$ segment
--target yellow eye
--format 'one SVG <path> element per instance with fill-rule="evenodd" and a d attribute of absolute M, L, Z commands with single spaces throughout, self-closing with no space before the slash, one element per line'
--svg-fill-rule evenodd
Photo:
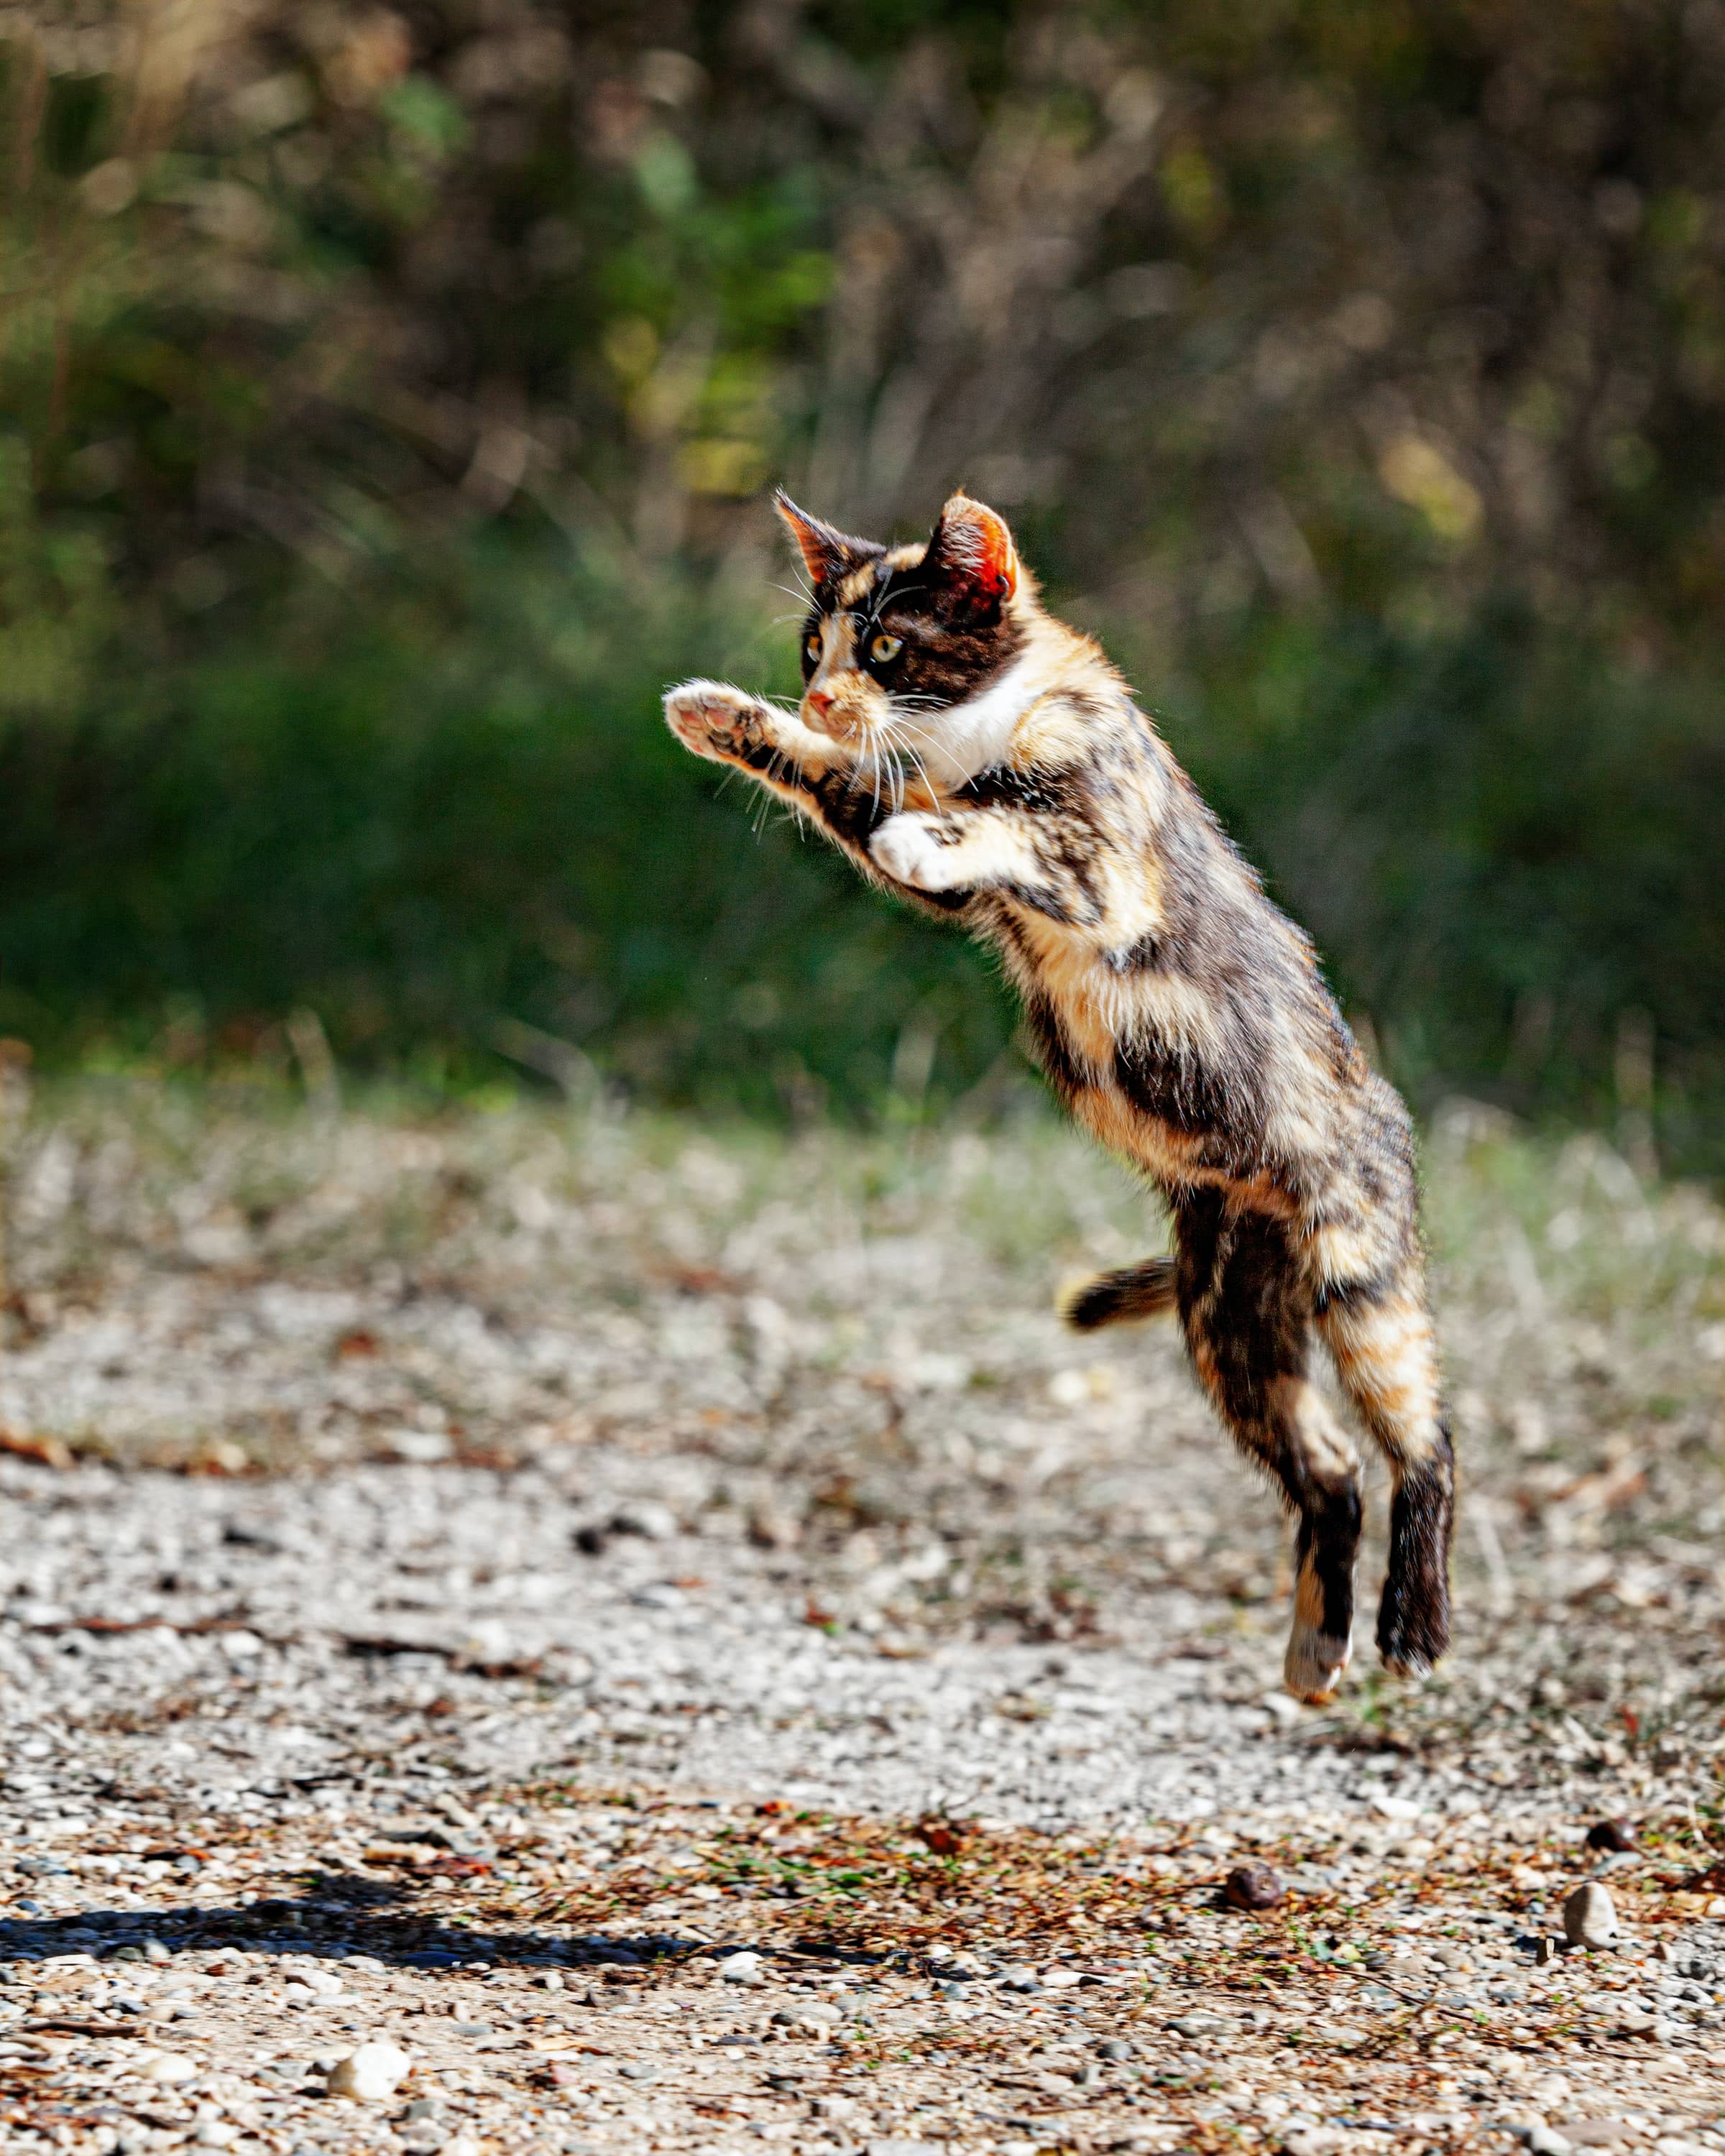
<path fill-rule="evenodd" d="M 819 633 L 813 633 L 806 639 L 805 649 L 806 654 L 811 664 L 818 665 L 821 658 L 823 649 L 822 640 Z"/>
<path fill-rule="evenodd" d="M 891 661 L 901 651 L 903 640 L 900 638 L 883 634 L 873 638 L 870 648 L 870 657 L 876 662 L 883 664 Z"/>

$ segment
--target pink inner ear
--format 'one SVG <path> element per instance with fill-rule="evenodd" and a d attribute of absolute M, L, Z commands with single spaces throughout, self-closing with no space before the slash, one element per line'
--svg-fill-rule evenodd
<path fill-rule="evenodd" d="M 935 545 L 941 558 L 964 581 L 991 598 L 1004 598 L 1015 589 L 1017 580 L 1016 555 L 1010 533 L 1002 519 L 983 505 L 958 495 L 946 505 L 937 527 Z"/>

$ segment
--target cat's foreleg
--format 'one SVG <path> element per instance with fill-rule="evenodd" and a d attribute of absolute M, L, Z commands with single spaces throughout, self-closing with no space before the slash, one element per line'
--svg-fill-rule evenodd
<path fill-rule="evenodd" d="M 1097 844 L 1091 835 L 1065 821 L 993 808 L 947 812 L 905 812 L 886 818 L 869 842 L 870 860 L 883 873 L 913 891 L 930 895 L 988 890 L 999 891 L 1059 921 L 1096 923 L 1102 914 L 1094 879 L 1085 871 Z"/>
<path fill-rule="evenodd" d="M 850 762 L 838 742 L 806 726 L 798 717 L 728 684 L 696 679 L 668 692 L 664 701 L 668 726 L 680 742 L 698 757 L 741 767 L 762 780 L 781 781 L 791 790 L 798 781 L 823 778 Z"/>
<path fill-rule="evenodd" d="M 798 716 L 725 684 L 698 679 L 670 692 L 665 700 L 667 722 L 675 737 L 698 756 L 742 770 L 769 792 L 802 814 L 865 870 L 880 874 L 868 850 L 870 837 L 886 814 L 879 773 L 870 775 L 848 746 L 805 726 Z M 937 898 L 927 902 L 944 911 L 952 903 Z"/>

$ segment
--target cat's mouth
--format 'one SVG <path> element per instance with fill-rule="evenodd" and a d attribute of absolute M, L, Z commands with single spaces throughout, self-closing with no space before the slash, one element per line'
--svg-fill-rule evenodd
<path fill-rule="evenodd" d="M 883 730 L 888 714 L 869 708 L 863 701 L 833 696 L 830 692 L 817 690 L 806 693 L 801 706 L 801 718 L 811 729 L 836 741 L 868 744 Z"/>

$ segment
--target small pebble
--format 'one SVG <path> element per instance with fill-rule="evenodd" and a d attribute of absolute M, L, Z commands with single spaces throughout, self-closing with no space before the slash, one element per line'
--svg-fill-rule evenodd
<path fill-rule="evenodd" d="M 146 2059 L 141 2071 L 143 2079 L 159 2084 L 172 2085 L 193 2080 L 202 2070 L 200 2063 L 184 2053 L 157 2053 Z"/>
<path fill-rule="evenodd" d="M 1286 1898 L 1286 1889 L 1278 1874 L 1270 1866 L 1261 1863 L 1250 1863 L 1234 1868 L 1228 1875 L 1224 1887 L 1224 1898 L 1231 1907 L 1252 1912 L 1277 1906 Z"/>
<path fill-rule="evenodd" d="M 389 2042 L 378 2041 L 362 2044 L 352 2052 L 338 2059 L 329 2071 L 328 2089 L 330 2095 L 345 2097 L 362 2102 L 382 2102 L 392 2097 L 412 2065 L 408 2055 Z"/>
<path fill-rule="evenodd" d="M 1602 1946 L 1615 1937 L 1618 1928 L 1615 1906 L 1608 1891 L 1596 1881 L 1587 1881 L 1573 1891 L 1563 1903 L 1563 1922 L 1566 1938 L 1574 1945 Z"/>
<path fill-rule="evenodd" d="M 644 2061 L 628 2061 L 620 2066 L 619 2071 L 623 2076 L 640 2082 L 649 2082 L 657 2078 L 659 2069 L 651 2063 Z"/>
<path fill-rule="evenodd" d="M 1627 1820 L 1620 1818 L 1599 1820 L 1589 1829 L 1584 1845 L 1588 1849 L 1613 1852 L 1627 1852 L 1637 1849 L 1637 1840 L 1633 1828 Z"/>
<path fill-rule="evenodd" d="M 758 1979 L 762 1967 L 762 1956 L 750 1950 L 741 1950 L 726 1956 L 717 1964 L 717 1974 L 723 1981 L 733 1983 L 751 1983 Z"/>
<path fill-rule="evenodd" d="M 1118 2038 L 1106 2040 L 1097 2046 L 1098 2056 L 1105 2060 L 1114 2061 L 1130 2060 L 1134 2055 L 1133 2046 L 1127 2041 Z"/>

